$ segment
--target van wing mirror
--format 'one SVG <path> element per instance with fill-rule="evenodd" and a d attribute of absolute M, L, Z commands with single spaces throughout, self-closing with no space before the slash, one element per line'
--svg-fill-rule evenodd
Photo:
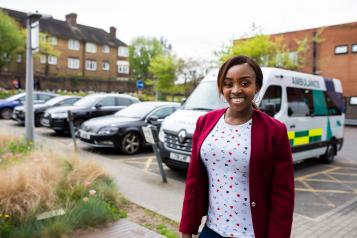
<path fill-rule="evenodd" d="M 268 104 L 264 104 L 264 106 L 260 109 L 267 114 L 272 117 L 276 114 L 275 105 L 271 103 L 266 103 Z"/>

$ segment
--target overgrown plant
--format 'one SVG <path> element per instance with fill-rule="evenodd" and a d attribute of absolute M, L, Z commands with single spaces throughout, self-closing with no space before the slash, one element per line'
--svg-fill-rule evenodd
<path fill-rule="evenodd" d="M 0 145 L 3 149 L 0 153 L 1 158 L 5 155 L 10 153 L 14 156 L 6 160 L 16 160 L 15 163 L 6 162 L 8 166 L 0 166 L 0 237 L 59 237 L 64 234 L 70 234 L 73 230 L 98 225 L 126 217 L 126 213 L 121 209 L 125 201 L 117 191 L 114 183 L 101 166 L 92 161 L 80 161 L 74 158 L 61 158 L 56 154 L 40 150 L 36 148 L 32 151 L 32 147 L 25 144 L 20 140 L 10 139 L 4 136 L 0 136 Z M 4 164 L 5 160 L 1 159 L 0 165 Z M 16 154 L 19 158 L 15 159 Z"/>

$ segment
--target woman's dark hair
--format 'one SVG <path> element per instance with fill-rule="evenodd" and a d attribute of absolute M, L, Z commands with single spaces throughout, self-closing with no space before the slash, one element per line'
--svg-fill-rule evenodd
<path fill-rule="evenodd" d="M 256 84 L 258 91 L 261 89 L 263 81 L 263 74 L 261 69 L 259 65 L 252 59 L 246 56 L 236 56 L 229 59 L 225 62 L 222 65 L 219 70 L 217 81 L 218 89 L 221 94 L 222 94 L 223 90 L 224 82 L 227 73 L 230 68 L 236 65 L 239 65 L 247 63 L 253 70 L 255 72 L 256 78 Z"/>

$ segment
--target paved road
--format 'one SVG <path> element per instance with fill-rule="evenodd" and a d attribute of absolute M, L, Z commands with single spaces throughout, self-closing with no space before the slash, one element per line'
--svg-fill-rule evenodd
<path fill-rule="evenodd" d="M 355 198 L 357 194 L 357 146 L 354 145 L 357 140 L 357 127 L 345 127 L 345 140 L 343 148 L 339 153 L 334 163 L 328 165 L 319 163 L 317 160 L 311 159 L 295 165 L 295 175 L 296 197 L 295 213 L 308 219 L 317 220 L 326 214 L 347 204 Z M 133 156 L 124 155 L 115 150 L 94 149 L 84 144 L 78 142 L 79 149 L 101 155 L 114 161 L 119 160 L 140 170 L 159 174 L 159 170 L 157 165 L 156 158 L 149 147 L 143 153 Z M 59 136 L 46 128 L 36 128 L 36 134 L 41 137 L 58 141 L 64 144 L 71 145 L 73 141 L 67 136 Z M 175 171 L 165 167 L 165 170 L 169 178 L 183 183 L 185 179 L 185 172 Z M 0 128 L 4 126 L 10 130 L 23 131 L 25 129 L 12 121 L 0 120 Z"/>

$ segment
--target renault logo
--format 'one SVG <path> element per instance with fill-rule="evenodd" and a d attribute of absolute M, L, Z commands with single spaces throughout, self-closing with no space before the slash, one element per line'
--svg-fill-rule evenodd
<path fill-rule="evenodd" d="M 181 130 L 178 134 L 178 139 L 181 144 L 183 144 L 185 142 L 187 134 L 186 130 Z"/>

